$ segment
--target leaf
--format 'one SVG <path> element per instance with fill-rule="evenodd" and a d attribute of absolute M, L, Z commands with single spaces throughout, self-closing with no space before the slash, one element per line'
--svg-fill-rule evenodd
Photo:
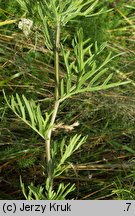
<path fill-rule="evenodd" d="M 102 86 L 104 85 L 94 86 L 91 88 L 85 90 L 87 91 L 91 91 L 91 92 L 95 91 L 104 90 L 111 88 L 117 87 L 121 85 L 125 85 L 130 83 L 130 81 L 126 81 L 124 82 L 120 82 L 112 83 Z"/>
<path fill-rule="evenodd" d="M 22 113 L 22 117 L 25 121 L 26 117 L 25 110 L 23 105 L 18 94 L 16 92 L 16 98 L 20 107 L 21 115 Z M 12 96 L 12 98 L 13 98 L 13 97 Z M 17 106 L 16 107 L 17 109 Z M 19 110 L 18 109 L 18 111 L 19 111 Z"/>
<path fill-rule="evenodd" d="M 105 80 L 102 85 L 103 86 L 107 85 L 108 83 L 111 79 L 113 75 L 113 73 L 111 73 Z"/>
<path fill-rule="evenodd" d="M 100 0 L 98 0 L 94 1 L 94 3 L 90 6 L 89 6 L 87 10 L 84 10 L 86 11 L 82 14 L 85 16 L 91 13 L 91 12 L 95 7 L 99 1 Z"/>
<path fill-rule="evenodd" d="M 86 142 L 87 136 L 83 137 L 80 137 L 82 136 L 77 134 L 75 135 L 68 141 L 69 143 L 70 144 L 66 145 L 66 140 L 65 138 L 63 139 L 62 140 L 59 145 L 60 145 L 61 158 L 60 161 L 57 166 L 54 170 L 54 175 L 55 177 L 60 175 L 60 174 L 66 170 L 66 168 L 64 164 L 67 159 L 84 143 Z"/>
<path fill-rule="evenodd" d="M 32 101 L 28 101 L 24 95 L 22 95 L 22 99 L 20 98 L 18 94 L 17 93 L 15 98 L 12 94 L 11 101 L 10 103 L 9 103 L 5 94 L 4 89 L 3 91 L 4 97 L 8 105 L 16 115 L 30 127 L 44 139 L 46 139 L 46 134 L 49 127 L 50 116 L 51 116 L 53 111 L 51 111 L 48 115 L 47 111 L 45 114 L 45 118 L 43 118 L 40 108 L 40 106 L 35 104 L 35 102 L 31 100 Z"/>
<path fill-rule="evenodd" d="M 28 197 L 27 197 L 24 184 L 22 181 L 21 175 L 20 177 L 20 183 L 23 194 L 26 200 L 27 200 Z"/>
<path fill-rule="evenodd" d="M 31 124 L 33 128 L 35 128 L 35 124 L 33 112 L 31 106 L 29 102 L 23 94 L 22 97 L 25 103 L 26 107 L 28 111 L 29 116 L 31 120 Z"/>
<path fill-rule="evenodd" d="M 89 44 L 87 43 L 91 40 L 84 40 L 83 37 L 83 33 L 82 29 L 80 29 L 72 42 L 72 43 L 74 54 L 73 60 L 72 61 L 70 55 L 70 51 L 65 51 L 62 47 L 64 58 L 65 64 L 67 72 L 66 81 L 65 86 L 66 84 L 66 91 L 64 95 L 63 93 L 61 97 L 61 101 L 62 101 L 76 94 L 90 91 L 92 92 L 100 90 L 104 90 L 109 88 L 113 88 L 118 86 L 127 84 L 131 82 L 130 80 L 123 82 L 118 81 L 120 82 L 111 83 L 111 79 L 113 75 L 112 72 L 109 76 L 108 74 L 104 79 L 101 79 L 103 75 L 105 75 L 108 70 L 109 69 L 105 66 L 115 58 L 123 54 L 124 53 L 121 53 L 115 56 L 111 57 L 111 53 L 110 52 L 101 64 L 97 63 L 96 59 L 98 55 L 100 55 L 105 48 L 107 43 L 103 43 L 98 49 L 97 41 L 94 45 L 95 51 L 93 54 L 92 50 L 93 44 Z M 65 87 L 61 86 L 61 89 Z"/>
<path fill-rule="evenodd" d="M 106 73 L 105 72 L 109 69 L 107 68 L 106 68 L 102 70 L 97 74 L 95 75 L 89 83 L 88 86 L 91 87 L 92 87 L 93 84 L 98 80 L 99 80 L 99 77 L 100 79 L 102 75 Z"/>
<path fill-rule="evenodd" d="M 13 109 L 19 113 L 20 113 L 20 110 L 18 105 L 15 100 L 13 96 L 11 98 L 11 105 L 13 108 Z"/>
<path fill-rule="evenodd" d="M 42 21 L 43 27 L 43 33 L 45 38 L 45 42 L 48 49 L 50 50 L 54 47 L 53 46 L 51 42 L 51 39 L 50 34 L 48 29 L 49 27 L 47 23 L 47 18 L 46 14 L 43 14 L 43 9 L 42 11 L 43 6 L 38 3 L 37 7 L 38 11 L 38 13 Z"/>
<path fill-rule="evenodd" d="M 38 115 L 36 115 L 38 123 L 38 128 L 40 133 L 43 134 L 43 119 L 42 115 L 39 104 L 38 103 L 37 110 L 36 109 L 37 113 L 36 114 Z"/>

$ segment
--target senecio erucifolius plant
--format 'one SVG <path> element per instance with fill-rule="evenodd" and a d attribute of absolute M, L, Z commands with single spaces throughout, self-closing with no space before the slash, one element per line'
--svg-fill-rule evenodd
<path fill-rule="evenodd" d="M 67 169 L 66 160 L 85 142 L 87 137 L 82 137 L 82 135 L 75 134 L 74 136 L 69 139 L 65 137 L 60 141 L 52 141 L 51 136 L 55 126 L 55 122 L 59 107 L 62 102 L 76 94 L 86 92 L 92 92 L 100 90 L 103 90 L 125 84 L 128 82 L 110 82 L 113 74 L 105 75 L 108 70 L 107 65 L 112 59 L 111 54 L 107 55 L 103 62 L 99 65 L 96 60 L 105 48 L 106 44 L 102 44 L 99 48 L 96 43 L 94 44 L 90 44 L 90 39 L 84 40 L 82 28 L 79 30 L 72 41 L 72 49 L 67 50 L 61 42 L 61 29 L 70 21 L 78 16 L 83 17 L 93 16 L 92 11 L 98 5 L 98 0 L 37 0 L 17 0 L 17 1 L 25 12 L 24 18 L 26 22 L 30 16 L 34 26 L 37 22 L 41 24 L 41 29 L 44 39 L 44 43 L 47 49 L 54 53 L 55 81 L 55 89 L 54 98 L 52 102 L 53 108 L 44 115 L 41 110 L 39 105 L 32 100 L 27 99 L 24 95 L 20 96 L 17 94 L 11 98 L 9 102 L 4 92 L 4 96 L 8 105 L 16 115 L 45 140 L 45 149 L 47 165 L 47 170 L 48 176 L 45 188 L 41 186 L 36 187 L 32 183 L 29 187 L 29 194 L 27 195 L 25 191 L 24 185 L 21 180 L 22 189 L 26 199 L 65 199 L 66 195 L 74 189 L 74 186 L 60 184 L 56 193 L 53 189 L 53 179 Z M 60 79 L 59 72 L 59 66 L 60 58 L 64 59 L 65 69 L 65 76 Z M 23 23 L 20 23 L 21 29 L 25 31 L 25 36 L 28 36 L 27 29 L 30 31 L 30 27 L 28 25 L 28 21 L 26 27 L 23 19 Z M 56 163 L 55 157 L 59 158 L 59 161 Z M 98 14 L 102 12 L 102 10 L 96 13 Z M 56 157 L 59 152 L 60 157 Z"/>

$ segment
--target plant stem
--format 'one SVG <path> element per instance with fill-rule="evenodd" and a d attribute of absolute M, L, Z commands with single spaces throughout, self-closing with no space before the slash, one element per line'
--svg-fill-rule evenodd
<path fill-rule="evenodd" d="M 55 100 L 56 102 L 59 98 L 59 58 L 60 44 L 60 25 L 57 25 L 56 33 L 55 46 L 55 52 L 54 50 L 55 54 L 54 52 L 55 56 Z"/>
<path fill-rule="evenodd" d="M 53 183 L 53 178 L 52 174 L 53 176 L 52 170 L 53 172 L 52 168 L 52 164 L 51 153 L 51 137 L 53 126 L 54 123 L 56 118 L 59 106 L 59 103 L 61 102 L 57 101 L 56 101 L 54 105 L 54 111 L 52 115 L 50 126 L 50 129 L 48 131 L 46 142 L 45 141 L 46 147 L 46 152 L 47 168 L 48 176 L 50 184 L 51 186 Z"/>
<path fill-rule="evenodd" d="M 60 101 L 59 98 L 59 58 L 60 42 L 60 25 L 58 25 L 56 29 L 55 47 L 54 51 L 55 59 L 54 57 L 55 65 L 55 96 L 54 111 L 51 118 L 50 127 L 47 134 L 47 138 L 45 143 L 46 145 L 46 153 L 47 165 L 48 179 L 49 177 L 50 186 L 54 185 L 53 184 L 53 173 L 52 166 L 51 149 L 51 136 L 53 128 L 54 123 L 56 118 L 59 106 Z"/>

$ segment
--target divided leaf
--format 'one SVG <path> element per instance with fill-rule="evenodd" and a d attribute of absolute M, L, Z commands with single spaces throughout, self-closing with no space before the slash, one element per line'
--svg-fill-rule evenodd
<path fill-rule="evenodd" d="M 66 160 L 83 144 L 86 142 L 87 136 L 82 137 L 82 136 L 77 134 L 70 138 L 69 142 L 68 140 L 68 145 L 67 143 L 66 145 L 67 141 L 65 138 L 63 139 L 62 140 L 59 144 L 55 143 L 55 145 L 59 145 L 60 148 L 61 158 L 58 164 L 54 169 L 54 175 L 55 177 L 58 176 L 66 169 L 65 164 Z"/>
<path fill-rule="evenodd" d="M 67 73 L 65 81 L 66 82 L 62 81 L 61 86 L 61 101 L 62 101 L 71 96 L 78 93 L 89 91 L 94 92 L 94 91 L 103 90 L 125 84 L 130 83 L 130 81 L 120 82 L 110 82 L 112 78 L 113 74 L 112 73 L 105 75 L 108 71 L 107 64 L 114 58 L 122 54 L 122 53 L 119 54 L 113 57 L 111 57 L 111 53 L 108 54 L 104 61 L 100 64 L 97 60 L 98 55 L 100 55 L 105 48 L 107 43 L 103 43 L 98 49 L 97 43 L 94 44 L 95 50 L 93 54 L 92 50 L 93 44 L 89 44 L 90 39 L 84 40 L 83 37 L 83 31 L 84 30 L 80 29 L 77 34 L 77 35 L 72 42 L 74 57 L 72 56 L 71 58 L 71 52 L 69 51 L 65 51 L 62 46 L 62 49 Z M 64 84 L 64 82 L 66 86 L 64 89 Z"/>
<path fill-rule="evenodd" d="M 11 102 L 8 101 L 4 91 L 3 90 L 4 96 L 4 97 L 8 105 L 16 115 L 30 127 L 35 131 L 44 139 L 46 138 L 46 133 L 49 127 L 50 115 L 51 117 L 52 111 L 49 115 L 46 111 L 45 118 L 42 115 L 41 110 L 39 104 L 37 106 L 36 104 L 33 100 L 29 101 L 28 101 L 24 95 L 22 95 L 22 99 L 16 92 L 16 97 L 12 95 L 11 100 Z"/>

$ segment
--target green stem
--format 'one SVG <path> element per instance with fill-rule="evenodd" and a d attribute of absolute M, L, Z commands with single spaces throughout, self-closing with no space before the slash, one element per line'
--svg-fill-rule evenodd
<path fill-rule="evenodd" d="M 46 152 L 47 168 L 48 176 L 50 184 L 51 186 L 53 183 L 53 175 L 52 171 L 53 172 L 52 168 L 52 164 L 51 151 L 51 138 L 53 127 L 57 114 L 59 106 L 59 103 L 61 102 L 57 101 L 56 101 L 54 105 L 54 111 L 52 115 L 50 126 L 50 130 L 49 128 L 46 141 L 45 145 L 46 143 Z"/>
<path fill-rule="evenodd" d="M 59 98 L 59 58 L 60 44 L 60 25 L 57 25 L 56 33 L 55 46 L 55 52 L 54 50 L 55 54 L 55 100 L 56 102 Z"/>
<path fill-rule="evenodd" d="M 46 146 L 46 152 L 47 168 L 48 176 L 50 184 L 51 187 L 53 184 L 53 173 L 52 166 L 51 149 L 51 136 L 53 128 L 53 124 L 54 125 L 58 110 L 60 101 L 59 98 L 59 58 L 60 42 L 60 26 L 58 25 L 56 30 L 55 47 L 54 53 L 55 57 L 55 96 L 54 111 L 52 115 L 50 125 L 50 129 L 48 131 L 46 140 L 45 144 Z"/>

